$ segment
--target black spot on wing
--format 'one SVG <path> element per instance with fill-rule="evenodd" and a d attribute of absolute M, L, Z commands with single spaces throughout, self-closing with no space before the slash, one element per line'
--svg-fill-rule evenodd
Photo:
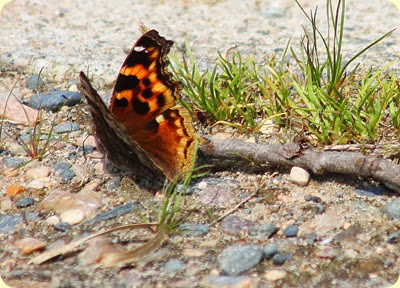
<path fill-rule="evenodd" d="M 143 85 L 147 87 L 148 86 L 152 83 L 151 82 L 148 78 L 146 78 L 142 79 L 142 81 Z"/>
<path fill-rule="evenodd" d="M 129 102 L 128 101 L 126 98 L 122 98 L 122 99 L 115 98 L 114 102 L 114 106 L 117 107 L 125 107 L 123 108 L 127 107 Z"/>
<path fill-rule="evenodd" d="M 192 144 L 194 140 L 195 139 L 189 139 L 186 144 L 185 148 L 184 149 L 184 153 L 183 151 L 185 158 L 187 158 L 188 150 L 188 149 Z"/>
<path fill-rule="evenodd" d="M 131 53 L 125 61 L 124 65 L 129 66 L 127 67 L 132 67 L 136 65 L 142 65 L 146 68 L 148 68 L 152 62 L 152 60 L 149 56 L 145 49 L 141 51 L 132 51 Z"/>
<path fill-rule="evenodd" d="M 118 78 L 115 86 L 115 90 L 116 92 L 120 92 L 126 90 L 134 90 L 137 86 L 139 84 L 139 80 L 138 79 L 135 75 L 131 75 L 127 76 L 122 74 L 120 74 Z"/>
<path fill-rule="evenodd" d="M 165 104 L 165 96 L 164 98 L 163 94 L 159 94 L 158 96 L 157 94 L 157 104 L 159 108 L 163 107 Z"/>
<path fill-rule="evenodd" d="M 144 89 L 142 93 L 142 97 L 146 98 L 146 99 L 150 98 L 153 94 L 151 88 L 147 88 L 145 89 Z"/>
<path fill-rule="evenodd" d="M 157 47 L 159 46 L 157 42 L 152 38 L 144 34 L 138 41 L 135 46 L 138 47 L 142 47 L 146 48 L 151 47 Z"/>
<path fill-rule="evenodd" d="M 132 101 L 132 105 L 135 112 L 141 115 L 146 115 L 150 110 L 149 104 L 145 102 L 143 102 L 136 98 L 135 97 Z"/>
<path fill-rule="evenodd" d="M 145 129 L 150 130 L 152 130 L 156 132 L 157 131 L 159 127 L 159 124 L 155 119 L 153 120 L 146 125 Z"/>
<path fill-rule="evenodd" d="M 164 118 L 164 119 L 169 120 L 173 119 L 172 118 L 172 114 L 171 116 L 172 113 L 172 110 L 167 110 L 162 114 Z"/>

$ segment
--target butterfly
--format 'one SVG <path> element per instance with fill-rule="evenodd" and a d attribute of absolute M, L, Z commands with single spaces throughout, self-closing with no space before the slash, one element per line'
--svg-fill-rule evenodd
<path fill-rule="evenodd" d="M 108 109 L 84 73 L 80 71 L 81 90 L 89 106 L 93 120 L 93 126 L 99 150 L 105 154 L 107 158 L 117 166 L 129 170 L 138 175 L 152 171 L 163 173 L 167 178 L 171 179 L 192 169 L 196 152 L 195 147 L 197 137 L 188 111 L 185 107 L 178 105 L 183 84 L 172 79 L 172 75 L 167 69 L 168 62 L 167 57 L 173 42 L 164 38 L 155 30 L 150 30 L 141 36 L 130 51 L 119 72 Z"/>

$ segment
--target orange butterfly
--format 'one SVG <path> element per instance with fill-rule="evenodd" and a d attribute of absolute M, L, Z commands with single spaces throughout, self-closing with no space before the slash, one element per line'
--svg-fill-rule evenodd
<path fill-rule="evenodd" d="M 129 53 L 120 70 L 114 89 L 109 109 L 105 105 L 96 91 L 92 87 L 88 79 L 82 71 L 80 77 L 83 94 L 89 105 L 93 119 L 94 127 L 99 149 L 117 166 L 128 169 L 136 174 L 144 173 L 144 166 L 154 171 L 159 171 L 171 179 L 192 169 L 193 161 L 196 153 L 195 148 L 196 136 L 189 113 L 186 108 L 177 105 L 183 84 L 172 79 L 172 75 L 167 69 L 167 55 L 173 42 L 160 36 L 156 30 L 151 30 L 141 36 Z"/>

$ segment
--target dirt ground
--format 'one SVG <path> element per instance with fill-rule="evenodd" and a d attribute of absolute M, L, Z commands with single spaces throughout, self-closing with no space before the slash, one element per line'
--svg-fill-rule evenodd
<path fill-rule="evenodd" d="M 141 243 L 152 234 L 148 231 L 115 233 L 90 244 L 79 253 L 38 266 L 28 265 L 28 261 L 42 251 L 24 256 L 16 242 L 29 236 L 44 242 L 48 251 L 99 230 L 156 217 L 147 214 L 151 207 L 160 203 L 160 194 L 140 190 L 122 171 L 104 171 L 101 159 L 85 157 L 77 144 L 92 131 L 86 105 L 84 101 L 76 106 L 63 108 L 56 118 L 57 124 L 73 122 L 80 124 L 78 131 L 68 134 L 68 140 L 60 142 L 43 161 L 35 161 L 12 174 L 4 159 L 11 157 L 26 159 L 24 151 L 16 142 L 9 139 L 0 155 L 0 203 L 10 203 L 11 207 L 0 206 L 0 216 L 9 215 L 23 218 L 16 228 L 0 234 L 0 276 L 12 287 L 324 287 L 390 287 L 400 274 L 399 237 L 392 241 L 388 237 L 399 231 L 400 221 L 390 219 L 381 209 L 399 195 L 389 191 L 374 197 L 361 195 L 355 190 L 372 186 L 367 180 L 338 175 L 319 176 L 311 175 L 310 183 L 305 188 L 292 184 L 287 169 L 253 167 L 237 170 L 233 167 L 218 171 L 192 184 L 193 193 L 187 196 L 188 203 L 199 203 L 186 222 L 208 224 L 252 193 L 256 186 L 263 187 L 258 194 L 234 213 L 234 225 L 227 220 L 214 226 L 204 235 L 174 235 L 151 259 L 121 268 L 105 268 L 95 264 L 96 249 L 113 251 Z M 89 72 L 100 95 L 109 90 L 127 53 L 140 34 L 138 27 L 143 24 L 175 42 L 175 47 L 182 47 L 187 39 L 202 68 L 210 67 L 218 54 L 236 45 L 244 55 L 253 55 L 259 63 L 276 53 L 281 54 L 290 38 L 294 47 L 298 46 L 306 20 L 294 0 L 218 1 L 104 1 L 42 1 L 14 0 L 5 6 L 0 15 L 0 93 L 8 92 L 18 72 L 23 72 L 14 92 L 28 98 L 34 93 L 25 86 L 27 77 L 40 72 L 46 90 L 67 89 L 76 90 L 79 71 Z M 344 54 L 347 58 L 393 28 L 398 28 L 390 37 L 362 57 L 362 65 L 366 70 L 399 58 L 400 49 L 400 12 L 388 1 L 369 0 L 347 2 Z M 243 279 L 231 278 L 235 285 L 209 284 L 205 278 L 210 275 L 224 275 L 216 261 L 224 248 L 239 244 L 253 244 L 262 247 L 273 242 L 280 250 L 293 256 L 282 265 L 277 265 L 266 259 L 242 275 Z M 84 214 L 84 218 L 65 233 L 55 230 L 50 217 L 60 218 L 63 210 L 53 203 L 52 209 L 44 208 L 43 201 L 55 191 L 80 194 L 84 189 L 86 202 L 94 201 L 96 208 Z M 84 224 L 95 215 L 127 202 L 140 203 L 132 212 L 116 218 L 89 225 Z M 12 198 L 6 192 L 12 183 L 26 188 L 37 172 L 48 171 L 41 189 L 31 188 Z M 76 177 L 64 183 L 52 167 L 59 162 L 69 162 Z M 272 236 L 252 232 L 254 227 L 272 222 L 280 230 Z M 318 4 L 323 31 L 324 25 L 325 1 L 300 1 L 308 12 Z M 294 223 L 300 228 L 297 237 L 286 237 L 283 230 Z M 17 208 L 17 201 L 27 197 L 34 198 L 35 204 L 26 208 Z M 27 127 L 6 123 L 6 129 L 23 133 Z M 183 268 L 168 268 L 172 260 L 179 260 Z M 55 117 L 51 112 L 45 112 L 44 119 L 47 124 Z M 284 276 L 274 281 L 268 276 L 271 271 Z M 391 68 L 399 72 L 400 62 L 396 62 Z"/>

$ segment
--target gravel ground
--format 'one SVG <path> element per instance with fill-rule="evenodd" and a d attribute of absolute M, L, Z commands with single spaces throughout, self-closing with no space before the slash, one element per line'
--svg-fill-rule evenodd
<path fill-rule="evenodd" d="M 27 159 L 21 146 L 6 137 L 6 146 L 0 157 L 0 275 L 13 287 L 150 287 L 388 287 L 397 280 L 400 264 L 399 249 L 400 205 L 396 195 L 381 187 L 376 188 L 366 181 L 343 176 L 312 176 L 310 183 L 305 187 L 294 184 L 286 170 L 253 168 L 217 172 L 193 184 L 187 201 L 199 205 L 187 220 L 184 233 L 173 236 L 168 244 L 140 263 L 122 268 L 104 268 L 96 265 L 101 251 L 118 251 L 134 243 L 141 243 L 151 235 L 148 231 L 119 233 L 90 243 L 81 253 L 39 266 L 27 265 L 28 261 L 42 250 L 50 250 L 95 231 L 122 224 L 142 221 L 147 208 L 160 203 L 160 197 L 152 192 L 142 191 L 120 171 L 112 173 L 104 169 L 93 141 L 87 140 L 90 158 L 85 158 L 79 146 L 91 129 L 84 104 L 63 108 L 56 119 L 58 135 L 67 135 L 68 141 L 58 142 L 49 155 L 14 172 L 12 168 Z M 293 0 L 271 1 L 69 1 L 22 1 L 14 0 L 3 9 L 0 16 L 0 79 L 6 85 L 0 85 L 0 92 L 7 92 L 18 70 L 25 70 L 14 92 L 28 98 L 35 93 L 26 86 L 26 80 L 43 68 L 42 77 L 46 90 L 76 89 L 78 70 L 89 71 L 100 92 L 110 89 L 127 52 L 140 34 L 138 28 L 140 23 L 157 30 L 180 47 L 188 40 L 196 57 L 204 67 L 209 67 L 219 51 L 223 52 L 236 44 L 245 55 L 253 55 L 260 61 L 282 51 L 291 36 L 293 46 L 298 46 L 306 20 Z M 388 1 L 349 1 L 347 8 L 345 55 L 350 55 L 391 29 L 398 28 L 400 12 Z M 362 64 L 367 68 L 383 64 L 396 58 L 400 50 L 400 33 L 398 29 L 391 36 L 363 57 Z M 208 223 L 254 192 L 256 182 L 262 188 L 257 196 L 217 225 L 210 227 Z M 318 3 L 323 21 L 325 1 L 300 1 L 308 11 Z M 26 131 L 25 127 L 8 124 L 6 128 L 20 133 Z M 109 210 L 112 215 L 96 221 L 90 219 Z M 54 115 L 45 111 L 45 122 L 49 124 Z M 399 61 L 392 68 L 399 70 Z M 26 252 L 33 247 L 33 254 Z"/>

